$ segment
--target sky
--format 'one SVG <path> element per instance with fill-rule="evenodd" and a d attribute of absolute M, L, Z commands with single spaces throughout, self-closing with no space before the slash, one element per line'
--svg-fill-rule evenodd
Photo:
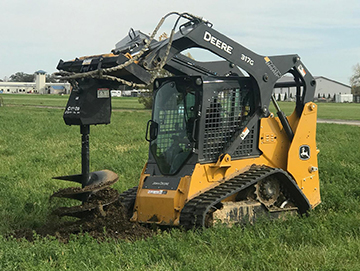
<path fill-rule="evenodd" d="M 69 60 L 79 56 L 107 53 L 111 51 L 117 42 L 127 35 L 130 28 L 141 31 L 147 34 L 151 33 L 161 18 L 166 14 L 173 11 L 190 13 L 204 18 L 213 23 L 213 28 L 258 54 L 270 56 L 275 55 L 298 54 L 302 61 L 314 76 L 324 76 L 348 85 L 355 65 L 360 62 L 360 0 L 354 0 L 252 0 L 221 1 L 189 0 L 149 0 L 145 1 L 135 0 L 128 1 L 120 0 L 63 0 L 59 1 L 49 0 L 1 0 L 0 33 L 0 80 L 17 72 L 33 73 L 38 70 L 44 70 L 50 74 L 56 71 L 56 67 L 60 59 Z M 170 17 L 159 31 L 159 33 L 170 33 L 175 17 Z"/>

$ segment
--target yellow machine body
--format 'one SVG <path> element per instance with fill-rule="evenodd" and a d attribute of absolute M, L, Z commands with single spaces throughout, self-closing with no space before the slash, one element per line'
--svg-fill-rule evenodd
<path fill-rule="evenodd" d="M 262 153 L 259 157 L 246 159 L 231 160 L 231 157 L 224 157 L 220 163 L 203 164 L 197 163 L 191 176 L 186 176 L 181 179 L 177 190 L 169 190 L 165 191 L 142 188 L 144 180 L 147 176 L 143 170 L 138 188 L 132 219 L 130 220 L 142 223 L 152 223 L 168 225 L 179 225 L 180 212 L 186 203 L 193 198 L 243 172 L 250 168 L 251 165 L 265 165 L 271 167 L 282 169 L 290 174 L 308 200 L 312 209 L 321 202 L 320 195 L 317 154 L 319 152 L 316 147 L 316 133 L 317 105 L 309 101 L 305 106 L 300 118 L 297 117 L 295 112 L 287 118 L 294 133 L 294 137 L 291 144 L 278 118 L 272 114 L 267 118 L 262 118 L 259 133 L 259 148 Z M 300 159 L 299 153 L 301 146 L 305 144 L 311 148 L 310 159 L 304 160 Z M 228 198 L 222 201 L 234 201 L 236 194 L 232 197 Z"/>

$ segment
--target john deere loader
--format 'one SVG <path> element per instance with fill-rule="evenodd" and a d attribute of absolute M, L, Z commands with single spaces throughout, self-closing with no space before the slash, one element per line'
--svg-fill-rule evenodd
<path fill-rule="evenodd" d="M 297 54 L 275 56 L 259 55 L 213 29 L 212 24 L 204 19 L 185 13 L 171 13 L 163 17 L 151 36 L 131 29 L 128 35 L 117 44 L 110 54 L 77 58 L 70 61 L 59 61 L 58 68 L 60 77 L 69 81 L 73 87 L 64 115 L 66 125 L 79 125 L 82 136 L 82 174 L 63 176 L 55 178 L 81 183 L 77 189 L 58 191 L 54 196 L 74 198 L 82 201 L 82 205 L 58 210 L 57 214 L 81 217 L 99 208 L 106 213 L 106 207 L 119 200 L 128 213 L 131 221 L 147 224 L 181 226 L 185 228 L 208 227 L 218 222 L 227 224 L 253 222 L 261 216 L 276 218 L 288 213 L 304 213 L 320 204 L 320 197 L 316 139 L 317 104 L 313 103 L 316 82 Z M 110 123 L 111 107 L 111 90 L 123 85 L 134 87 L 154 85 L 152 116 L 143 130 L 149 145 L 148 159 L 141 173 L 138 186 L 124 192 L 118 197 L 91 204 L 87 204 L 102 190 L 118 180 L 116 173 L 106 170 L 89 172 L 89 126 Z M 293 114 L 286 116 L 280 109 L 273 94 L 275 88 L 290 88 L 296 90 Z M 218 61 L 200 62 L 186 56 L 183 51 L 194 47 L 204 49 L 222 59 Z M 169 38 L 159 41 L 154 39 L 158 29 L 169 16 L 178 16 Z M 175 76 L 157 79 L 156 74 L 164 68 Z M 285 75 L 290 76 L 290 81 L 278 80 Z M 269 110 L 270 102 L 274 104 L 274 113 Z"/>

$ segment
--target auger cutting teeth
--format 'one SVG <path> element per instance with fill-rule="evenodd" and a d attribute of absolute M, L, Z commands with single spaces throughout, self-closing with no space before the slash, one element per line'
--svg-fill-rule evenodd
<path fill-rule="evenodd" d="M 115 173 L 109 170 L 102 170 L 100 171 L 90 172 L 90 175 L 88 181 L 87 180 L 83 186 L 87 186 L 96 184 L 101 183 L 107 183 L 113 181 L 111 184 L 117 181 L 118 177 L 119 176 Z M 69 181 L 76 182 L 82 184 L 83 184 L 83 175 L 81 174 L 77 174 L 75 175 L 70 175 L 53 177 L 53 179 L 56 179 Z"/>
<path fill-rule="evenodd" d="M 53 211 L 52 214 L 61 217 L 65 216 L 69 216 L 79 218 L 87 217 L 97 211 L 101 215 L 105 215 L 104 209 L 109 205 L 117 201 L 119 197 L 119 193 L 115 190 L 108 187 L 95 194 L 90 198 L 88 202 L 83 202 L 83 204 L 78 206 L 66 207 L 61 207 Z"/>
<path fill-rule="evenodd" d="M 74 189 L 71 191 L 67 191 L 67 189 L 60 190 L 52 195 L 52 197 L 63 197 L 76 199 L 83 200 L 76 197 L 76 195 L 81 195 L 91 192 L 95 192 L 113 184 L 118 180 L 118 175 L 110 170 L 100 170 L 102 171 L 90 172 L 88 180 L 83 182 L 83 174 L 72 175 L 53 177 L 53 179 L 65 180 L 75 182 L 82 184 L 82 188 Z M 59 193 L 62 192 L 64 193 Z"/>
<path fill-rule="evenodd" d="M 111 195 L 110 190 L 109 186 L 115 183 L 118 179 L 118 175 L 110 170 L 100 170 L 102 171 L 91 172 L 89 175 L 88 181 L 83 182 L 83 174 L 54 177 L 52 179 L 56 179 L 81 183 L 83 187 L 72 187 L 61 189 L 54 193 L 50 198 L 56 197 L 74 199 L 82 201 L 82 206 L 62 207 L 57 209 L 52 213 L 59 216 L 71 216 L 80 218 L 84 216 L 88 213 L 100 208 L 117 200 L 118 195 Z M 104 191 L 108 193 L 103 193 L 102 197 L 96 198 L 97 192 Z"/>

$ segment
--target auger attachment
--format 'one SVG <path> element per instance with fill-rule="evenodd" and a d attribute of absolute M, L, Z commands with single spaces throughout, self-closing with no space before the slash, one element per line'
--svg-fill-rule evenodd
<path fill-rule="evenodd" d="M 64 120 L 67 125 L 79 125 L 82 140 L 81 153 L 81 162 L 82 170 L 81 174 L 53 177 L 55 179 L 75 182 L 81 184 L 81 187 L 71 187 L 59 190 L 52 195 L 51 198 L 56 197 L 74 199 L 82 202 L 82 206 L 64 207 L 54 210 L 54 214 L 61 216 L 68 216 L 81 217 L 87 213 L 97 209 L 102 213 L 103 207 L 117 200 L 118 196 L 118 192 L 108 187 L 118 181 L 118 175 L 110 170 L 105 170 L 90 172 L 90 158 L 89 143 L 90 125 L 105 124 L 110 123 L 111 107 L 110 93 L 109 88 L 104 88 L 104 84 L 101 80 L 86 78 L 72 82 L 73 90 L 70 96 L 63 116 Z"/>
<path fill-rule="evenodd" d="M 89 172 L 89 139 L 90 125 L 84 125 L 80 127 L 82 136 L 82 149 L 81 153 L 82 161 L 82 174 L 53 177 L 55 179 L 75 182 L 81 184 L 81 187 L 72 187 L 61 189 L 53 194 L 51 197 L 67 198 L 82 201 L 82 206 L 66 207 L 60 208 L 54 211 L 54 214 L 61 216 L 68 216 L 81 217 L 97 209 L 101 211 L 103 207 L 117 200 L 117 195 L 109 195 L 102 193 L 103 197 L 100 197 L 98 192 L 105 189 L 109 193 L 110 189 L 109 186 L 115 183 L 118 179 L 118 175 L 110 170 L 104 170 L 92 172 Z"/>

